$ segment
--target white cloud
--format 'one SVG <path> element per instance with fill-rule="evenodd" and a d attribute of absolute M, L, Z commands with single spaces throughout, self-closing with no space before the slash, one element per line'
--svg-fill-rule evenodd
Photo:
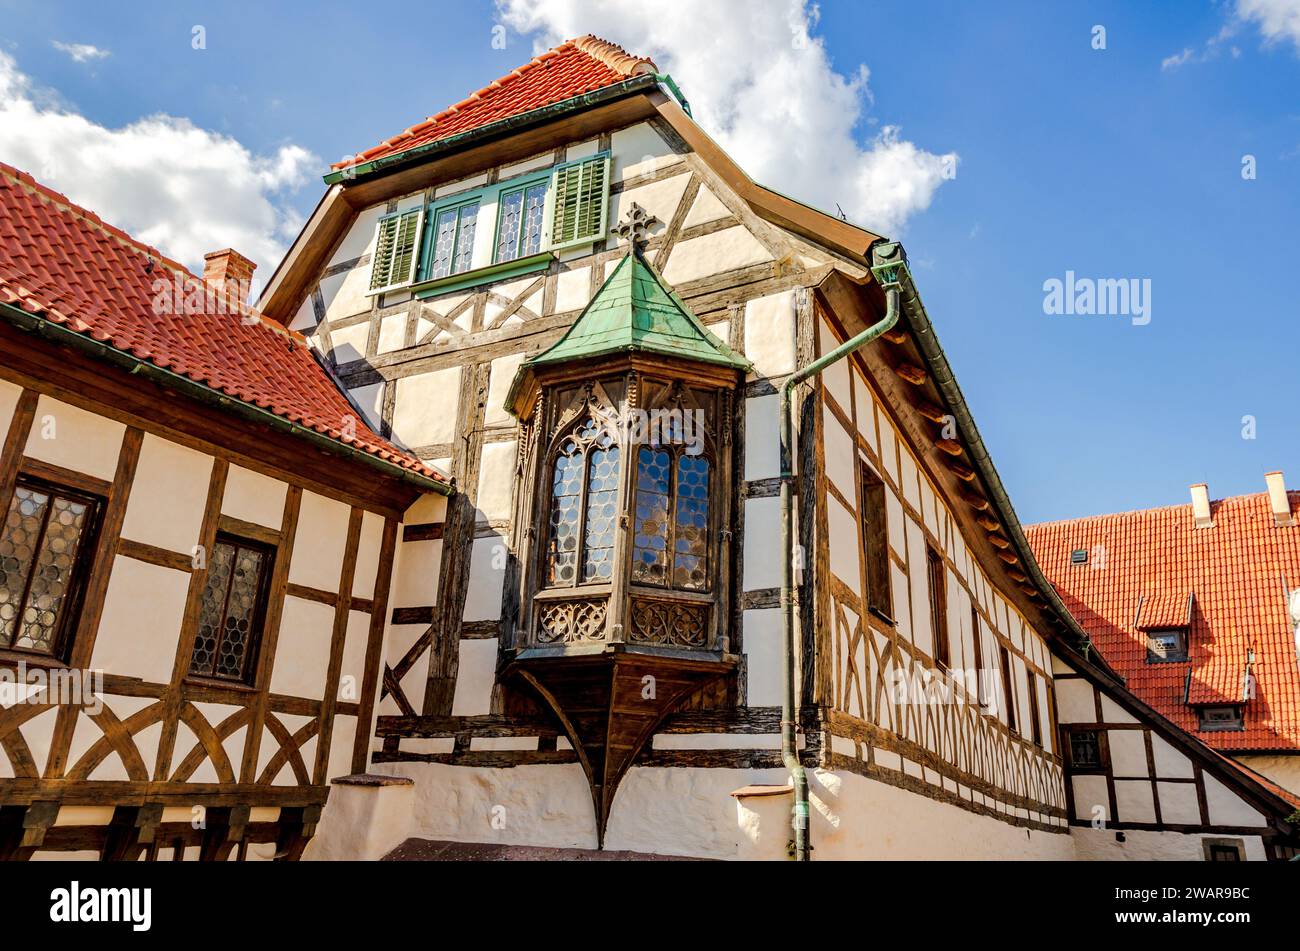
<path fill-rule="evenodd" d="M 259 277 L 266 278 L 301 225 L 301 217 L 282 203 L 287 193 L 304 183 L 321 162 L 299 145 L 284 145 L 270 155 L 255 155 L 232 137 L 197 127 L 187 119 L 160 114 L 143 117 L 117 129 L 102 126 L 81 115 L 49 91 L 37 88 L 9 55 L 0 50 L 0 126 L 6 133 L 0 144 L 0 160 L 32 174 L 38 181 L 67 195 L 73 201 L 193 269 L 201 271 L 203 253 L 231 246 L 259 264 Z"/>
<path fill-rule="evenodd" d="M 835 70 L 821 40 L 810 35 L 817 22 L 817 9 L 805 0 L 785 0 L 758 15 L 751 0 L 662 0 L 654 4 L 628 0 L 497 0 L 504 24 L 522 33 L 538 34 L 538 46 L 546 47 L 589 32 L 623 45 L 630 53 L 651 56 L 662 70 L 671 73 L 689 99 L 696 120 L 758 181 L 834 214 L 837 203 L 852 221 L 879 233 L 895 235 L 911 216 L 926 209 L 943 179 L 956 168 L 957 155 L 932 153 L 903 138 L 899 127 L 886 124 L 865 145 L 854 132 L 873 103 L 865 64 L 846 74 Z"/>
<path fill-rule="evenodd" d="M 1297 52 L 1300 52 L 1300 0 L 1237 0 L 1236 15 L 1240 19 L 1255 22 L 1264 38 L 1270 43 L 1288 39 L 1296 46 Z"/>
<path fill-rule="evenodd" d="M 1300 54 L 1300 0 L 1236 0 L 1229 18 L 1216 35 L 1208 39 L 1199 50 L 1188 47 L 1162 60 L 1161 70 L 1172 71 L 1188 63 L 1203 63 L 1217 58 L 1225 48 L 1224 44 L 1236 36 L 1244 24 L 1253 23 L 1265 40 L 1265 46 L 1289 39 Z M 1240 57 L 1241 51 L 1237 45 L 1229 44 L 1225 47 L 1234 59 Z"/>
<path fill-rule="evenodd" d="M 90 44 L 70 43 L 54 40 L 51 45 L 56 49 L 68 55 L 77 63 L 84 63 L 106 58 L 110 55 L 110 51 Z"/>

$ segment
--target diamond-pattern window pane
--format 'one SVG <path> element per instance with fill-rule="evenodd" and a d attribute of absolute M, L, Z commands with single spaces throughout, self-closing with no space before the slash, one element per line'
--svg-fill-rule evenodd
<path fill-rule="evenodd" d="M 496 261 L 501 262 L 513 260 L 519 255 L 519 235 L 521 227 L 524 198 L 524 192 L 520 190 L 503 195 L 500 204 L 500 218 L 496 251 Z"/>
<path fill-rule="evenodd" d="M 456 241 L 456 249 L 453 262 L 452 273 L 460 273 L 471 269 L 479 204 L 476 202 L 462 207 L 459 214 L 459 234 Z"/>
<path fill-rule="evenodd" d="M 612 580 L 614 529 L 616 522 L 620 456 L 619 448 L 608 434 L 603 434 L 591 455 L 586 504 L 587 508 L 584 542 L 585 559 L 583 569 L 583 580 L 602 582 Z"/>
<path fill-rule="evenodd" d="M 667 451 L 644 446 L 638 452 L 632 568 L 632 579 L 640 584 L 667 585 L 668 541 L 669 525 L 670 457 Z"/>
<path fill-rule="evenodd" d="M 575 440 L 569 438 L 562 446 L 560 455 L 556 458 L 552 488 L 552 503 L 550 525 L 551 542 L 548 560 L 548 584 L 570 585 L 574 583 L 576 570 L 582 484 L 584 469 L 584 452 Z"/>
<path fill-rule="evenodd" d="M 97 502 L 93 498 L 19 482 L 10 503 L 0 541 L 0 646 L 48 654 L 58 652 L 60 633 L 77 592 L 79 563 L 89 535 Z"/>
<path fill-rule="evenodd" d="M 261 632 L 261 596 L 270 567 L 269 551 L 232 539 L 220 539 L 214 545 L 200 606 L 199 622 L 190 667 L 190 674 L 228 680 L 248 682 L 256 644 Z"/>
<path fill-rule="evenodd" d="M 708 552 L 709 484 L 710 465 L 707 457 L 682 454 L 677 461 L 673 586 L 680 589 L 701 590 L 708 588 Z"/>
<path fill-rule="evenodd" d="M 529 187 L 525 191 L 523 226 L 523 233 L 520 252 L 522 256 L 537 254 L 541 249 L 544 210 L 547 187 L 545 183 Z"/>
<path fill-rule="evenodd" d="M 455 244 L 458 216 L 455 208 L 440 211 L 436 217 L 432 261 L 429 277 L 434 279 L 447 276 L 451 273 L 452 257 Z"/>

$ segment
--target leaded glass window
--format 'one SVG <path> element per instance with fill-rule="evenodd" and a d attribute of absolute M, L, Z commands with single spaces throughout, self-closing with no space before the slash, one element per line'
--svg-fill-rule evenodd
<path fill-rule="evenodd" d="M 60 654 L 79 602 L 101 499 L 20 476 L 9 505 L 0 542 L 0 647 L 54 656 Z"/>
<path fill-rule="evenodd" d="M 503 194 L 500 200 L 500 214 L 496 250 L 496 261 L 505 262 L 539 253 L 541 249 L 542 227 L 547 186 L 544 181 L 524 188 Z"/>
<path fill-rule="evenodd" d="M 581 583 L 604 583 L 612 580 L 614 539 L 617 520 L 620 450 L 614 435 L 590 416 L 562 441 L 553 458 L 546 578 L 548 585 L 559 586 Z"/>
<path fill-rule="evenodd" d="M 669 450 L 644 445 L 638 452 L 632 567 L 632 582 L 687 590 L 707 591 L 709 585 L 708 535 L 709 515 L 710 463 L 707 456 L 679 453 L 674 460 Z"/>
<path fill-rule="evenodd" d="M 469 270 L 472 262 L 479 202 L 475 201 L 459 206 L 439 210 L 435 215 L 428 279 L 435 279 Z"/>
<path fill-rule="evenodd" d="M 229 536 L 218 536 L 211 555 L 200 610 L 199 624 L 190 665 L 191 675 L 246 683 L 250 682 L 257 649 L 260 643 L 272 554 L 268 547 Z"/>

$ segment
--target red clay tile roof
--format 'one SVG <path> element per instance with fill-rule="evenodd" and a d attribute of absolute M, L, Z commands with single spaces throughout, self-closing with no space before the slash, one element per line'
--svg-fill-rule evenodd
<path fill-rule="evenodd" d="M 156 281 L 164 281 L 174 290 L 178 274 L 186 297 L 203 283 L 183 267 L 15 169 L 0 162 L 0 300 L 246 403 L 260 408 L 423 476 L 444 481 L 440 475 L 372 431 L 316 361 L 305 340 L 234 300 L 202 309 L 216 313 L 155 312 Z"/>
<path fill-rule="evenodd" d="M 635 75 L 658 72 L 652 60 L 631 56 L 619 46 L 589 34 L 554 47 L 459 102 L 369 149 L 332 166 L 335 170 L 393 155 L 621 82 Z"/>
<path fill-rule="evenodd" d="M 1300 670 L 1286 593 L 1300 587 L 1300 525 L 1276 527 L 1266 494 L 1228 498 L 1213 504 L 1213 528 L 1196 529 L 1190 504 L 1031 526 L 1025 532 L 1041 568 L 1109 664 L 1126 680 L 1128 689 L 1171 721 L 1215 749 L 1230 752 L 1300 749 Z M 1174 625 L 1186 619 L 1189 594 L 1192 598 L 1187 662 L 1148 663 L 1144 632 L 1154 621 Z M 1244 701 L 1245 731 L 1199 731 L 1196 703 L 1242 703 L 1251 650 L 1255 697 Z M 1084 548 L 1091 553 L 1087 564 L 1071 565 L 1070 550 Z M 1300 491 L 1288 495 L 1293 512 L 1300 508 Z"/>

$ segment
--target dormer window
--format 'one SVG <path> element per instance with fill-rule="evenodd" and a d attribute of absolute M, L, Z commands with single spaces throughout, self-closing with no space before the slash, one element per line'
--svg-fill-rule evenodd
<path fill-rule="evenodd" d="M 1207 732 L 1230 731 L 1239 731 L 1244 729 L 1244 722 L 1242 706 L 1237 703 L 1227 705 L 1205 706 L 1199 709 L 1199 729 Z"/>
<path fill-rule="evenodd" d="M 1187 628 L 1171 628 L 1153 629 L 1146 632 L 1148 653 L 1147 658 L 1148 663 L 1175 662 L 1184 662 L 1188 660 L 1187 645 Z"/>

